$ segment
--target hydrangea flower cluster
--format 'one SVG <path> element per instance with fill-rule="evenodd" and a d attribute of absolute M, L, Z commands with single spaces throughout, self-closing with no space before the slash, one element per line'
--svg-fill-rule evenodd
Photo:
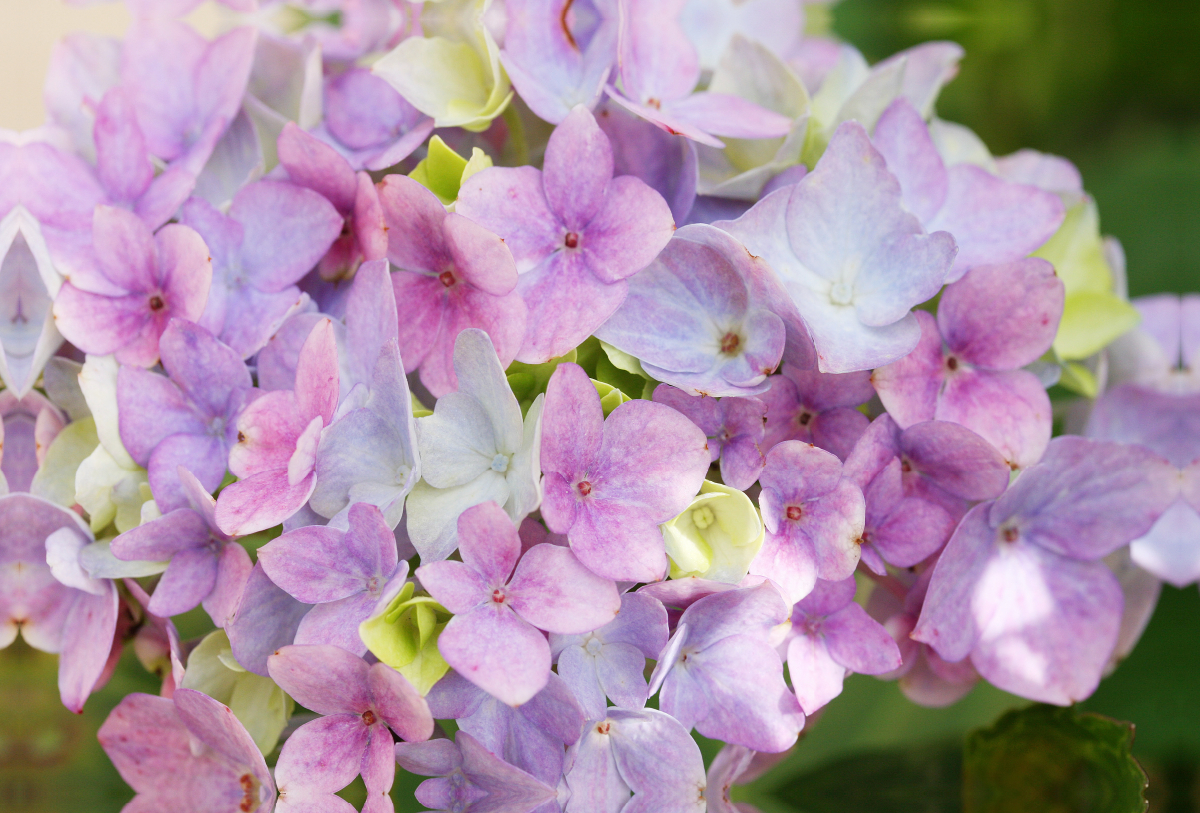
<path fill-rule="evenodd" d="M 416 799 L 431 811 L 731 811 L 730 788 L 759 755 L 785 753 L 854 672 L 895 680 L 916 704 L 949 705 L 981 678 L 1022 697 L 1065 705 L 1085 697 L 1136 641 L 1164 580 L 1180 586 L 1200 580 L 1200 297 L 1159 296 L 1127 302 L 1120 245 L 1100 235 L 1095 207 L 1066 159 L 1027 151 L 995 158 L 970 130 L 936 117 L 935 100 L 963 54 L 953 43 L 927 43 L 871 67 L 854 48 L 803 33 L 804 0 L 705 0 L 227 0 L 231 30 L 209 42 L 180 20 L 197 0 L 126 0 L 135 22 L 123 41 L 78 34 L 59 44 L 45 89 L 50 122 L 33 132 L 0 134 L 1 644 L 24 641 L 59 656 L 62 703 L 78 713 L 130 644 L 163 681 L 161 696 L 130 695 L 110 714 L 99 739 L 144 809 L 181 804 L 198 811 L 348 810 L 337 793 L 361 775 L 370 813 L 390 812 L 396 767 L 423 777 Z M 214 630 L 201 640 L 181 640 L 171 617 L 203 612 Z M 692 732 L 727 744 L 707 770 Z M 1048 388 L 1075 398 L 1057 427 Z"/>

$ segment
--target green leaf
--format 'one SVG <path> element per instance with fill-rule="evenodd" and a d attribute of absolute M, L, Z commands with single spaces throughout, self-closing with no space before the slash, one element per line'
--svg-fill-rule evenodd
<path fill-rule="evenodd" d="M 970 733 L 964 750 L 964 813 L 1024 813 L 1032 810 L 1047 813 L 1135 813 L 1146 810 L 1147 777 L 1132 755 L 1133 725 L 1073 709 L 1039 704 L 1003 715 L 992 727 Z"/>
<path fill-rule="evenodd" d="M 577 358 L 577 349 L 573 349 L 561 356 L 552 358 L 541 364 L 528 364 L 514 361 L 505 371 L 509 385 L 520 405 L 523 415 L 527 413 L 532 403 L 539 394 L 545 393 L 550 378 L 559 364 L 565 362 L 575 362 Z"/>
<path fill-rule="evenodd" d="M 607 383 L 593 379 L 592 382 L 600 397 L 603 413 L 606 418 L 615 408 L 633 399 L 627 394 Z"/>

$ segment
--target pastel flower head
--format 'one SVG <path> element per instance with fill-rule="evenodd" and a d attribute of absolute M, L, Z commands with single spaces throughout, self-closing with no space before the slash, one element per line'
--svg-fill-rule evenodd
<path fill-rule="evenodd" d="M 437 127 L 462 127 L 475 132 L 485 130 L 491 121 L 505 109 L 512 97 L 508 78 L 500 64 L 500 50 L 485 20 L 492 0 L 449 0 L 424 6 L 419 19 L 424 36 L 410 36 L 373 65 L 372 71 L 390 84 L 417 109 L 433 118 Z"/>
<path fill-rule="evenodd" d="M 138 693 L 129 694 L 110 713 L 98 733 L 99 742 L 125 781 L 138 793 L 133 803 L 150 808 L 175 806 L 182 797 L 197 809 L 242 809 L 256 813 L 267 813 L 275 807 L 276 787 L 260 750 L 230 709 L 212 698 L 192 689 L 178 689 L 170 699 Z"/>
<path fill-rule="evenodd" d="M 317 452 L 316 483 L 311 502 L 314 511 L 330 518 L 340 517 L 355 502 L 369 502 L 381 509 L 390 528 L 399 525 L 407 496 L 421 476 L 412 398 L 397 345 L 398 321 L 394 295 L 385 260 L 365 263 L 356 275 L 346 302 L 345 365 L 342 384 L 342 402 L 337 419 L 324 433 Z"/>
<path fill-rule="evenodd" d="M 206 244 L 193 229 L 172 223 L 155 234 L 134 214 L 103 205 L 95 209 L 92 240 L 97 264 L 93 272 L 74 274 L 59 291 L 54 304 L 54 322 L 63 336 L 85 352 L 97 355 L 115 354 L 118 362 L 144 367 L 151 367 L 159 358 L 159 339 L 172 316 L 194 321 L 202 314 L 213 275 Z"/>
<path fill-rule="evenodd" d="M 455 615 L 440 636 L 437 647 L 448 664 L 465 677 L 504 702 L 515 706 L 527 701 L 545 686 L 550 670 L 550 648 L 539 629 L 564 634 L 589 632 L 607 623 L 621 608 L 615 584 L 588 571 L 567 548 L 546 544 L 533 547 L 522 556 L 516 527 L 497 504 L 489 502 L 468 509 L 459 518 L 459 549 L 464 561 L 434 562 L 420 566 L 415 575 L 438 602 Z"/>
<path fill-rule="evenodd" d="M 427 704 L 403 676 L 381 662 L 372 665 L 336 646 L 285 646 L 268 659 L 271 678 L 300 704 L 322 716 L 298 728 L 284 744 L 274 771 L 280 795 L 277 811 L 329 809 L 335 794 L 361 774 L 369 796 L 368 806 L 377 809 L 391 809 L 389 794 L 396 770 L 392 732 L 407 742 L 425 742 L 433 733 L 434 723 Z"/>
<path fill-rule="evenodd" d="M 233 657 L 227 634 L 222 630 L 216 630 L 203 638 L 187 656 L 187 667 L 180 687 L 201 692 L 228 707 L 250 736 L 263 754 L 269 754 L 274 748 L 294 709 L 294 701 L 268 677 L 257 675 L 242 668 Z"/>
<path fill-rule="evenodd" d="M 224 479 L 229 450 L 237 441 L 237 420 L 248 403 L 256 396 L 249 371 L 239 354 L 199 325 L 173 318 L 159 340 L 159 354 L 168 378 L 134 366 L 122 366 L 117 377 L 117 413 L 122 442 L 135 462 L 146 469 L 159 511 L 166 513 L 187 506 L 191 496 L 177 471 L 181 465 L 198 481 L 202 492 L 214 492 Z"/>
<path fill-rule="evenodd" d="M 313 328 L 301 351 L 294 390 L 267 392 L 247 408 L 237 420 L 238 441 L 230 451 L 229 468 L 239 480 L 222 490 L 216 509 L 217 525 L 229 535 L 244 535 L 279 524 L 307 502 L 315 487 L 315 461 L 322 431 L 332 418 L 338 402 L 337 352 L 331 322 L 325 319 Z"/>
<path fill-rule="evenodd" d="M 243 547 L 218 528 L 215 516 L 216 502 L 190 471 L 180 465 L 177 475 L 186 504 L 120 535 L 112 542 L 113 556 L 126 561 L 171 561 L 154 590 L 147 609 L 153 614 L 168 617 L 184 613 L 202 603 L 216 626 L 223 626 L 233 614 L 252 567 L 249 556 Z"/>
<path fill-rule="evenodd" d="M 1176 393 L 1190 393 L 1200 390 L 1200 295 L 1157 294 L 1135 298 L 1130 302 L 1141 316 L 1140 324 L 1113 342 L 1106 350 L 1109 366 L 1108 383 L 1110 387 L 1130 383 Z"/>
<path fill-rule="evenodd" d="M 700 78 L 701 66 L 696 52 L 679 22 L 679 15 L 685 3 L 680 0 L 659 0 L 635 3 L 621 0 L 621 23 L 618 38 L 618 64 L 620 93 L 611 83 L 606 90 L 613 100 L 664 130 L 715 147 L 724 146 L 718 137 L 743 138 L 771 138 L 786 135 L 792 124 L 788 118 L 739 97 L 707 91 L 693 92 Z"/>
<path fill-rule="evenodd" d="M 824 373 L 784 363 L 780 374 L 769 379 L 770 388 L 759 397 L 766 406 L 766 418 L 763 447 L 768 449 L 786 440 L 798 440 L 831 452 L 844 460 L 868 425 L 868 418 L 857 408 L 875 395 L 870 374 L 865 371 L 839 374 Z"/>
<path fill-rule="evenodd" d="M 0 528 L 0 576 L 4 583 L 0 596 L 0 611 L 3 622 L 1 642 L 6 646 L 20 633 L 28 644 L 43 651 L 59 653 L 59 689 L 65 707 L 78 713 L 104 674 L 110 659 L 119 603 L 116 589 L 110 580 L 92 579 L 81 566 L 78 552 L 92 540 L 88 529 L 75 513 L 26 493 L 0 496 Z"/>
<path fill-rule="evenodd" d="M 460 333 L 455 344 L 455 367 L 458 372 L 458 390 L 439 397 L 433 414 L 418 420 L 418 442 L 424 480 L 409 494 L 407 529 L 413 544 L 426 562 L 448 558 L 458 544 L 456 526 L 459 516 L 469 507 L 492 500 L 503 507 L 514 524 L 521 521 L 542 502 L 541 473 L 542 399 L 535 399 L 524 418 L 487 334 L 470 328 Z"/>
<path fill-rule="evenodd" d="M 397 270 L 391 275 L 400 317 L 399 345 L 408 373 L 419 367 L 422 384 L 437 397 L 456 387 L 453 359 L 456 338 L 464 330 L 475 327 L 486 332 L 504 366 L 512 362 L 520 348 L 526 329 L 526 306 L 517 290 L 517 273 L 512 254 L 502 238 L 460 213 L 448 213 L 435 195 L 416 181 L 403 175 L 388 175 L 381 184 L 379 193 L 388 229 L 387 257 Z"/>
<path fill-rule="evenodd" d="M 615 62 L 618 24 L 618 4 L 612 0 L 578 3 L 561 0 L 511 0 L 506 3 L 507 19 L 500 59 L 517 92 L 535 114 L 552 124 L 560 124 L 577 104 L 592 109 L 600 97 Z"/>
<path fill-rule="evenodd" d="M 454 719 L 460 730 L 469 733 L 484 747 L 508 763 L 528 773 L 547 785 L 559 786 L 573 746 L 578 742 L 586 720 L 586 714 L 564 680 L 551 672 L 544 687 L 528 701 L 518 706 L 507 704 L 480 688 L 454 671 L 450 671 L 431 691 L 428 698 L 431 710 L 438 719 Z"/>
<path fill-rule="evenodd" d="M 362 171 L 355 173 L 348 161 L 329 145 L 290 122 L 284 126 L 277 143 L 279 162 L 285 168 L 292 183 L 322 194 L 342 217 L 341 231 L 317 265 L 320 279 L 334 282 L 351 278 L 361 263 L 383 258 L 387 252 L 388 238 L 379 193 L 369 175 Z"/>
<path fill-rule="evenodd" d="M 587 568 L 609 578 L 639 582 L 660 580 L 667 572 L 667 558 L 658 525 L 682 512 L 699 489 L 711 459 L 703 432 L 686 418 L 666 405 L 639 400 L 622 403 L 605 420 L 596 390 L 581 367 L 566 362 L 558 366 L 550 380 L 543 419 L 541 465 L 546 477 L 542 516 L 551 532 L 567 534 L 571 548 Z"/>
<path fill-rule="evenodd" d="M 461 812 L 499 810 L 534 810 L 555 798 L 555 789 L 496 756 L 467 731 L 459 730 L 452 741 L 448 739 L 435 739 L 420 743 L 396 743 L 395 748 L 396 760 L 404 770 L 417 775 L 434 777 L 423 782 L 416 788 L 415 797 L 419 803 L 429 809 Z"/>
<path fill-rule="evenodd" d="M 901 185 L 903 205 L 930 231 L 944 230 L 953 235 L 959 250 L 945 282 L 954 282 L 973 266 L 1002 264 L 1019 260 L 1040 247 L 1062 224 L 1065 212 L 1060 196 L 1033 186 L 1007 181 L 972 163 L 960 163 L 947 167 L 937 149 L 919 112 L 907 99 L 901 98 L 892 103 L 878 120 L 872 140 Z"/>
<path fill-rule="evenodd" d="M 772 273 L 765 263 L 749 255 L 736 239 L 714 227 L 700 224 L 681 228 L 654 261 L 629 282 L 629 292 L 622 305 L 595 334 L 601 339 L 638 358 L 647 374 L 696 395 L 727 396 L 756 395 L 766 390 L 766 377 L 775 371 L 783 354 L 785 339 L 784 321 L 769 309 L 764 290 Z"/>
<path fill-rule="evenodd" d="M 750 573 L 767 577 L 777 584 L 785 598 L 793 603 L 800 600 L 812 590 L 818 578 L 833 581 L 845 579 L 852 574 L 860 556 L 859 544 L 865 522 L 865 502 L 861 490 L 844 474 L 841 462 L 830 453 L 797 441 L 784 441 L 767 453 L 766 466 L 760 476 L 761 491 L 759 501 L 766 532 L 765 540 L 757 556 L 750 564 Z"/>
<path fill-rule="evenodd" d="M 788 610 L 774 585 L 764 582 L 760 586 L 722 591 L 702 597 L 685 610 L 668 645 L 660 655 L 651 682 L 651 692 L 661 689 L 659 708 L 681 722 L 686 730 L 694 727 L 701 735 L 739 744 L 755 750 L 777 752 L 791 748 L 804 724 L 804 713 L 782 679 L 782 662 L 770 640 L 771 629 L 787 620 Z"/>
<path fill-rule="evenodd" d="M 138 122 L 133 93 L 128 89 L 116 87 L 104 94 L 97 108 L 93 133 L 97 179 L 103 187 L 111 204 L 135 212 L 152 229 L 156 229 L 172 218 L 196 186 L 196 177 L 203 160 L 189 162 L 192 166 L 175 165 L 156 175 L 147 141 Z"/>
<path fill-rule="evenodd" d="M 768 416 L 766 403 L 756 397 L 728 397 L 720 399 L 691 395 L 664 383 L 653 391 L 653 400 L 671 407 L 687 417 L 705 433 L 712 461 L 720 463 L 721 479 L 725 484 L 738 489 L 747 489 L 757 480 L 765 461 L 765 449 L 770 448 L 764 438 L 764 428 Z"/>
<path fill-rule="evenodd" d="M 875 420 L 862 436 L 846 460 L 845 474 L 862 489 L 866 502 L 866 523 L 859 541 L 863 563 L 878 575 L 887 575 L 886 563 L 903 568 L 913 567 L 941 549 L 972 501 L 997 498 L 1009 484 L 1010 467 L 997 450 L 977 435 L 959 424 L 943 421 L 921 422 L 902 431 L 886 413 Z"/>
<path fill-rule="evenodd" d="M 294 639 L 295 644 L 329 644 L 361 656 L 368 648 L 359 635 L 359 625 L 367 619 L 383 596 L 403 583 L 408 573 L 408 563 L 398 560 L 396 540 L 378 508 L 366 503 L 355 503 L 347 513 L 348 527 L 345 531 L 318 525 L 296 528 L 285 533 L 259 550 L 259 560 L 270 580 L 302 603 L 315 605 L 301 620 Z"/>
<path fill-rule="evenodd" d="M 498 234 L 511 250 L 520 276 L 517 289 L 529 310 L 526 332 L 517 359 L 527 363 L 541 363 L 570 351 L 603 324 L 625 300 L 629 277 L 647 267 L 672 236 L 673 222 L 663 198 L 635 177 L 613 175 L 613 153 L 608 139 L 587 109 L 578 105 L 554 131 L 547 146 L 543 172 L 530 167 L 487 169 L 471 177 L 460 193 L 456 211 Z"/>
<path fill-rule="evenodd" d="M 203 199 L 191 198 L 182 209 L 182 221 L 203 236 L 213 259 L 213 282 L 203 314 L 194 320 L 247 359 L 258 351 L 302 301 L 297 282 L 325 255 L 342 228 L 342 217 L 321 194 L 294 184 L 275 181 L 260 181 L 241 187 L 224 215 Z"/>
<path fill-rule="evenodd" d="M 661 652 L 668 639 L 667 615 L 660 601 L 647 594 L 626 593 L 621 596 L 620 609 L 616 618 L 599 628 L 581 635 L 551 634 L 550 639 L 551 649 L 557 665 L 559 675 L 579 701 L 589 720 L 602 720 L 607 714 L 606 698 L 621 708 L 643 708 L 648 698 L 648 687 L 644 672 L 647 658 L 654 658 Z"/>
<path fill-rule="evenodd" d="M 995 686 L 1039 701 L 1067 705 L 1092 693 L 1117 642 L 1123 601 L 1120 584 L 1100 559 L 1146 533 L 1177 493 L 1175 468 L 1144 448 L 1063 436 L 1052 440 L 1042 461 L 1021 475 L 997 501 L 980 503 L 967 514 L 937 561 L 912 639 L 931 645 L 944 660 L 955 662 L 968 656 L 981 675 Z"/>
<path fill-rule="evenodd" d="M 764 540 L 764 527 L 756 509 L 743 491 L 706 480 L 701 486 L 700 493 L 682 513 L 662 526 L 667 553 L 672 563 L 672 579 L 688 576 L 736 584 L 745 577 Z"/>
<path fill-rule="evenodd" d="M 882 674 L 896 669 L 902 664 L 900 652 L 888 631 L 855 602 L 856 583 L 853 576 L 837 582 L 819 581 L 813 591 L 793 607 L 786 652 L 793 687 L 805 713 L 811 715 L 841 693 L 844 677 L 849 673 Z"/>
<path fill-rule="evenodd" d="M 946 289 L 939 303 L 937 318 L 923 312 L 916 314 L 922 335 L 917 348 L 907 357 L 874 371 L 871 379 L 886 409 L 900 427 L 934 419 L 963 424 L 996 447 L 1014 469 L 1024 468 L 1039 460 L 1050 438 L 1050 402 L 1040 381 L 1031 373 L 1019 368 L 1036 360 L 1050 347 L 1062 312 L 1063 286 L 1051 266 L 1040 259 L 1031 258 L 1003 265 L 976 267 Z"/>
<path fill-rule="evenodd" d="M 877 676 L 882 680 L 896 680 L 901 691 L 912 702 L 925 707 L 940 708 L 954 704 L 972 689 L 980 678 L 969 657 L 954 662 L 945 660 L 929 645 L 913 640 L 910 636 L 917 623 L 933 571 L 931 566 L 918 576 L 902 572 L 872 591 L 866 604 L 867 613 L 884 626 L 895 642 L 902 657 L 901 667 Z"/>
<path fill-rule="evenodd" d="M 771 266 L 815 345 L 817 365 L 821 372 L 842 373 L 877 367 L 903 357 L 916 346 L 921 332 L 911 308 L 937 294 L 956 253 L 954 239 L 946 232 L 924 233 L 917 219 L 903 208 L 900 186 L 860 124 L 848 122 L 840 126 L 816 167 L 796 184 L 771 193 L 735 222 L 718 224 Z"/>
<path fill-rule="evenodd" d="M 684 726 L 670 715 L 651 709 L 626 709 L 612 708 L 603 719 L 589 723 L 581 739 L 574 763 L 565 780 L 573 796 L 595 801 L 600 809 L 624 809 L 669 810 L 684 813 L 700 813 L 705 810 L 707 781 L 699 748 Z"/>
<path fill-rule="evenodd" d="M 326 80 L 324 88 L 324 128 L 350 154 L 349 159 L 354 168 L 375 171 L 395 165 L 407 157 L 428 138 L 434 127 L 434 122 L 415 108 L 382 79 L 363 68 L 352 68 Z"/>
<path fill-rule="evenodd" d="M 144 19 L 136 22 L 126 36 L 121 57 L 120 83 L 128 94 L 149 152 L 165 162 L 177 163 L 197 174 L 207 161 L 220 137 L 236 116 L 246 90 L 255 51 L 256 33 L 253 28 L 237 28 L 210 43 L 184 22 L 166 19 Z"/>
<path fill-rule="evenodd" d="M 1197 410 L 1200 405 L 1200 394 L 1167 392 L 1131 384 L 1123 384 L 1107 391 L 1096 400 L 1085 429 L 1087 437 L 1140 445 L 1168 460 L 1177 470 L 1177 495 L 1147 534 L 1132 541 L 1129 552 L 1134 563 L 1179 588 L 1200 578 L 1200 552 L 1196 543 L 1200 527 L 1200 487 L 1200 429 Z M 1184 377 L 1176 372 L 1167 381 L 1178 387 Z"/>

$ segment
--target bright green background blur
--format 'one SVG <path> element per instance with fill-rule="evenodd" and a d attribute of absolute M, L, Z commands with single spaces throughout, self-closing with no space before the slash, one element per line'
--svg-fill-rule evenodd
<path fill-rule="evenodd" d="M 1066 155 L 1078 164 L 1100 207 L 1103 230 L 1120 238 L 1127 252 L 1130 294 L 1200 289 L 1200 0 L 845 0 L 834 12 L 835 29 L 874 60 L 926 39 L 954 39 L 968 49 L 960 76 L 943 92 L 938 114 L 973 126 L 998 155 L 1026 146 Z M 967 729 L 988 724 L 1018 700 L 983 685 L 950 710 L 925 710 L 906 702 L 894 685 L 855 675 L 785 763 L 742 795 L 767 811 L 948 813 L 959 810 L 960 745 Z M 55 659 L 18 644 L 0 653 L 0 812 L 117 811 L 131 796 L 95 742 L 95 731 L 111 707 L 127 692 L 158 690 L 129 653 L 109 686 L 90 700 L 81 718 L 67 713 L 57 701 Z M 1150 776 L 1151 811 L 1168 813 L 1200 809 L 1200 592 L 1166 588 L 1149 630 L 1133 654 L 1084 706 L 1137 725 L 1135 752 Z M 412 810 L 412 777 L 398 777 L 396 796 L 399 810 Z"/>

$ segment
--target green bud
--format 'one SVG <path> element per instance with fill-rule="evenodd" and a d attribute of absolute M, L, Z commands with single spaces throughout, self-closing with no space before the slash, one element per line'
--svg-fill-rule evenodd
<path fill-rule="evenodd" d="M 427 155 L 413 170 L 409 176 L 433 192 L 445 206 L 455 202 L 462 184 L 471 176 L 492 165 L 492 159 L 477 147 L 473 149 L 470 160 L 464 158 L 452 150 L 440 137 L 435 135 L 430 139 Z"/>
<path fill-rule="evenodd" d="M 702 485 L 700 493 L 679 516 L 660 526 L 671 565 L 670 578 L 694 576 L 727 583 L 737 583 L 746 575 L 750 563 L 757 554 L 764 541 L 764 528 L 758 512 L 749 498 L 742 491 L 707 480 Z"/>
<path fill-rule="evenodd" d="M 205 637 L 189 656 L 181 687 L 197 690 L 228 706 L 233 713 L 244 726 L 262 752 L 267 755 L 274 749 L 280 735 L 294 709 L 294 702 L 272 679 L 244 670 L 233 656 L 227 634 L 222 630 L 216 630 Z"/>
<path fill-rule="evenodd" d="M 615 409 L 622 404 L 633 399 L 620 390 L 606 383 L 592 379 L 592 383 L 600 396 L 604 416 L 606 417 Z"/>
<path fill-rule="evenodd" d="M 576 362 L 577 358 L 576 348 L 561 356 L 552 358 L 545 363 L 533 365 L 515 361 L 508 367 L 506 372 L 509 385 L 517 399 L 524 415 L 537 397 L 546 391 L 550 377 L 561 362 Z"/>
<path fill-rule="evenodd" d="M 369 649 L 379 660 L 400 672 L 422 695 L 426 695 L 449 668 L 437 649 L 437 640 L 452 615 L 429 596 L 414 596 L 415 585 L 408 581 L 396 596 L 384 608 L 361 623 L 359 628 L 360 636 Z"/>

